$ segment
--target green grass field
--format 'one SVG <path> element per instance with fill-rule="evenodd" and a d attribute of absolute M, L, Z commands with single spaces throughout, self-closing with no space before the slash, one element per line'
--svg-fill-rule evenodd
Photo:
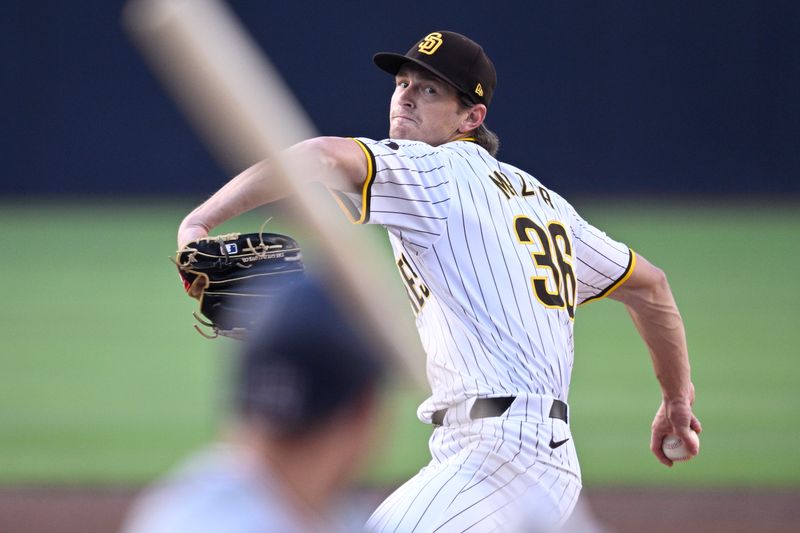
<path fill-rule="evenodd" d="M 6 282 L 0 316 L 0 483 L 138 483 L 152 478 L 190 450 L 213 437 L 221 416 L 229 341 L 206 341 L 192 330 L 194 302 L 186 298 L 168 257 L 173 253 L 175 228 L 191 203 L 0 203 L 1 276 Z M 587 485 L 629 484 L 688 485 L 800 485 L 800 399 L 796 389 L 800 372 L 800 329 L 796 307 L 800 294 L 800 278 L 793 271 L 800 254 L 800 205 L 750 207 L 746 204 L 706 207 L 639 205 L 590 207 L 583 215 L 667 271 L 686 324 L 698 396 L 696 410 L 704 425 L 701 457 L 670 470 L 659 465 L 648 452 L 649 424 L 660 397 L 646 351 L 621 305 L 605 300 L 579 308 L 576 318 L 576 360 L 571 398 L 571 421 Z M 386 434 L 365 480 L 388 485 L 408 476 L 427 460 L 428 427 L 416 421 L 414 410 L 425 393 L 400 385 L 387 397 Z M 247 218 L 222 228 L 251 231 L 261 223 Z"/>

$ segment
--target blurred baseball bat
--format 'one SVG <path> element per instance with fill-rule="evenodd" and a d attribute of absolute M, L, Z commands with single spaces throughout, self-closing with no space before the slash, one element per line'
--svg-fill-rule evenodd
<path fill-rule="evenodd" d="M 418 337 L 408 318 L 408 305 L 401 292 L 387 289 L 397 286 L 396 274 L 378 267 L 387 263 L 386 257 L 369 244 L 368 232 L 349 223 L 331 197 L 309 194 L 307 176 L 316 172 L 280 156 L 282 150 L 298 142 L 315 136 L 314 128 L 277 72 L 253 41 L 227 5 L 218 0 L 131 0 L 122 12 L 124 25 L 151 65 L 214 154 L 226 167 L 239 170 L 267 157 L 275 162 L 276 176 L 292 194 L 298 212 L 297 221 L 318 237 L 325 263 L 323 270 L 338 301 L 352 312 L 355 326 L 374 342 L 375 349 L 397 360 L 420 385 L 424 384 L 424 359 Z"/>

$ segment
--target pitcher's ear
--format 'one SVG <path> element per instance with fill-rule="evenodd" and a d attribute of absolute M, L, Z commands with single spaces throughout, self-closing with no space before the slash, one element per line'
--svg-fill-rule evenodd
<path fill-rule="evenodd" d="M 487 113 L 487 107 L 483 104 L 475 104 L 470 109 L 468 113 L 462 121 L 458 130 L 462 133 L 466 133 L 475 130 L 483 123 Z"/>

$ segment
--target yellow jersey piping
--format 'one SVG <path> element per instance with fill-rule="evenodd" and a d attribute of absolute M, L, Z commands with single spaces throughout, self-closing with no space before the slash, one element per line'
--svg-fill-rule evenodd
<path fill-rule="evenodd" d="M 578 305 L 586 304 L 588 302 L 604 298 L 611 294 L 625 282 L 630 277 L 634 270 L 636 263 L 636 255 L 634 251 L 629 248 L 630 256 L 629 262 L 623 274 L 613 283 L 596 295 L 586 299 Z"/>
<path fill-rule="evenodd" d="M 374 155 L 368 147 L 361 141 L 355 138 L 350 138 L 361 148 L 367 159 L 367 173 L 362 186 L 361 197 L 361 212 L 359 213 L 354 207 L 347 196 L 343 192 L 331 189 L 328 189 L 338 204 L 341 209 L 353 224 L 364 224 L 369 220 L 370 200 L 370 190 L 375 177 L 375 162 Z"/>

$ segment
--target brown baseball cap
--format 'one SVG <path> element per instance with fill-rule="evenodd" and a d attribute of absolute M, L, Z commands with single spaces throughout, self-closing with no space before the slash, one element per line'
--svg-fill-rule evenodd
<path fill-rule="evenodd" d="M 429 34 L 412 46 L 406 54 L 383 52 L 375 54 L 373 60 L 378 67 L 395 76 L 404 64 L 411 62 L 428 70 L 454 87 L 466 96 L 473 103 L 482 103 L 488 107 L 496 85 L 496 70 L 481 46 L 465 36 L 455 32 L 445 31 L 436 31 Z"/>

